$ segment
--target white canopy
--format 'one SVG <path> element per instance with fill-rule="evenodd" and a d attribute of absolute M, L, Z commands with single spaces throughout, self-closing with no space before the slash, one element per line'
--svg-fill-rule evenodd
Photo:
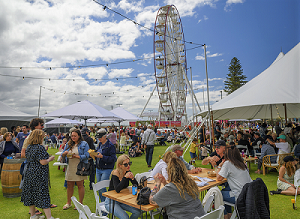
<path fill-rule="evenodd" d="M 52 120 L 44 124 L 48 126 L 46 127 L 56 127 L 60 125 L 71 124 L 82 124 L 84 123 L 76 120 L 73 120 L 61 118 L 57 118 L 57 119 Z"/>
<path fill-rule="evenodd" d="M 86 120 L 92 118 L 100 118 L 108 120 L 113 120 L 117 118 L 122 119 L 113 113 L 89 101 L 85 100 L 85 101 L 78 102 L 74 104 L 65 107 L 52 112 L 47 114 L 42 115 L 42 117 L 56 117 L 70 119 L 78 119 L 78 118 Z"/>
<path fill-rule="evenodd" d="M 218 102 L 212 105 L 213 118 L 218 120 L 241 119 L 267 119 L 271 118 L 271 111 L 273 119 L 277 117 L 285 118 L 285 109 L 284 104 L 286 104 L 286 110 L 287 118 L 300 118 L 300 42 L 295 47 L 286 54 L 280 53 L 274 62 L 267 69 L 237 90 Z M 199 113 L 200 116 L 205 116 L 208 111 Z"/>
<path fill-rule="evenodd" d="M 24 113 L 14 109 L 4 103 L 0 101 L 0 121 L 14 120 L 15 121 L 29 121 L 37 116 Z"/>
<path fill-rule="evenodd" d="M 130 121 L 142 121 L 142 119 L 132 114 L 121 107 L 119 107 L 109 111 L 120 117 L 122 119 L 117 118 L 110 121 L 109 121 L 102 119 L 91 119 L 87 120 L 87 122 L 92 123 L 96 123 L 113 122 Z"/>

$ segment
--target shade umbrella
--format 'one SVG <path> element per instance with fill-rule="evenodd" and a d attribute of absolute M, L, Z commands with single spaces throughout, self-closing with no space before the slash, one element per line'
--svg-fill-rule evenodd
<path fill-rule="evenodd" d="M 74 120 L 75 119 L 83 119 L 85 120 L 85 124 L 86 126 L 87 119 L 92 119 L 90 118 L 99 119 L 104 119 L 108 120 L 121 119 L 120 117 L 109 111 L 89 101 L 85 100 L 85 101 L 78 102 L 74 104 L 65 107 L 54 111 L 50 113 L 42 115 L 42 117 L 54 117 L 70 119 Z"/>
<path fill-rule="evenodd" d="M 84 123 L 76 120 L 67 119 L 63 118 L 58 118 L 53 120 L 52 120 L 46 123 L 45 124 L 45 125 L 49 125 L 53 124 L 54 125 L 59 124 L 57 125 L 64 124 L 82 124 Z"/>

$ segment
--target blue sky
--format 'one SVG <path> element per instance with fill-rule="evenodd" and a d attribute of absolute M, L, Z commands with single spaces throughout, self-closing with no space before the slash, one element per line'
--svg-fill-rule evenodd
<path fill-rule="evenodd" d="M 14 77 L 0 76 L 1 101 L 21 111 L 37 115 L 39 89 L 42 85 L 41 114 L 87 99 L 92 102 L 109 110 L 117 104 L 122 104 L 123 108 L 135 114 L 139 114 L 146 103 L 154 85 L 154 68 L 152 59 L 113 65 L 82 68 L 57 68 L 68 66 L 113 63 L 153 57 L 153 33 L 136 25 L 117 14 L 107 9 L 103 11 L 102 7 L 91 0 L 69 0 L 63 1 L 49 0 L 50 4 L 42 0 L 32 1 L 13 0 L 0 3 L 0 66 L 13 67 L 17 68 L 0 68 L 0 74 Z M 174 4 L 179 11 L 186 41 L 207 45 L 210 97 L 212 104 L 220 98 L 220 92 L 224 87 L 224 81 L 228 72 L 228 65 L 233 57 L 238 57 L 248 81 L 252 79 L 272 64 L 281 50 L 286 53 L 294 47 L 300 40 L 299 20 L 300 3 L 296 0 L 218 0 L 188 0 L 160 1 L 152 0 L 132 1 L 128 0 L 114 1 L 97 1 L 153 30 L 156 14 L 160 7 L 169 4 Z M 203 110 L 203 98 L 202 87 L 206 87 L 205 69 L 203 57 L 203 48 L 192 49 L 195 45 L 186 44 L 187 52 L 187 68 L 192 67 L 193 77 L 193 83 L 198 100 Z M 149 102 L 146 112 L 150 110 L 157 111 L 158 107 L 158 98 L 156 92 Z M 191 116 L 191 99 L 187 96 L 187 111 Z M 37 80 L 27 78 L 28 76 L 46 78 Z M 134 78 L 115 80 L 123 77 L 138 77 Z M 44 68 L 25 68 L 27 67 L 46 67 Z M 71 79 L 69 80 L 53 80 L 55 79 Z"/>

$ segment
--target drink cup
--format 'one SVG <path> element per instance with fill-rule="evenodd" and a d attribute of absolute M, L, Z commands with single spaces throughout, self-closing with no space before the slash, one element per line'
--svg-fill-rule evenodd
<path fill-rule="evenodd" d="M 133 185 L 132 188 L 132 195 L 136 195 L 137 193 L 137 185 Z"/>

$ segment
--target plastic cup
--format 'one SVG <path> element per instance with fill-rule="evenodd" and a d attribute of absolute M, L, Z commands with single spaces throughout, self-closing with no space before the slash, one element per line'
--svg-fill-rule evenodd
<path fill-rule="evenodd" d="M 132 188 L 132 195 L 136 195 L 137 193 L 137 185 L 133 185 Z"/>

